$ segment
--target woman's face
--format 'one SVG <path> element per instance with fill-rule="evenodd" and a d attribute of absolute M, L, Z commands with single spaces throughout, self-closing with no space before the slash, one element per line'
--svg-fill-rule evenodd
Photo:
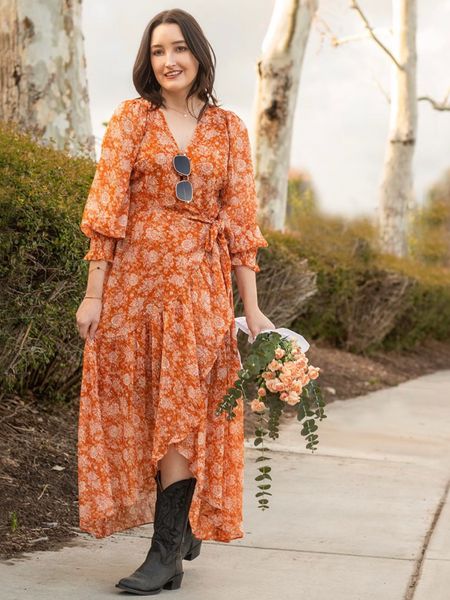
<path fill-rule="evenodd" d="M 199 62 L 194 56 L 185 42 L 179 25 L 174 23 L 159 24 L 153 31 L 151 38 L 151 64 L 157 80 L 165 92 L 172 94 L 186 96 L 197 74 Z M 171 71 L 178 71 L 179 73 L 171 77 L 166 75 Z"/>

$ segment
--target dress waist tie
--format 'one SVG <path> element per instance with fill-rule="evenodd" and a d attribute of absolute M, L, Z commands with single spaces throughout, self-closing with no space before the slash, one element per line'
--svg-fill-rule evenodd
<path fill-rule="evenodd" d="M 205 250 L 208 252 L 212 252 L 214 247 L 214 243 L 217 242 L 219 249 L 221 268 L 226 286 L 228 296 L 231 302 L 232 291 L 231 274 L 231 260 L 229 252 L 228 243 L 225 233 L 225 221 L 219 217 L 213 219 L 209 219 L 204 217 L 188 216 L 187 219 L 198 221 L 209 224 L 209 228 L 206 239 L 205 246 Z"/>

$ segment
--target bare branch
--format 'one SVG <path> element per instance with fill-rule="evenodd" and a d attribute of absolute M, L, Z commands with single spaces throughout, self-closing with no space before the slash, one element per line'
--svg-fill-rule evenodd
<path fill-rule="evenodd" d="M 332 46 L 336 47 L 349 41 L 371 37 L 368 33 L 364 33 L 357 35 L 338 39 L 331 27 L 323 17 L 316 12 L 314 19 L 317 31 L 321 37 L 321 43 L 326 36 L 330 37 L 330 42 Z M 388 103 L 390 103 L 390 97 L 386 90 L 385 91 L 375 76 L 373 78 L 377 86 L 385 97 Z M 377 31 L 387 31 L 392 34 L 392 29 L 380 28 Z"/>
<path fill-rule="evenodd" d="M 369 34 L 374 40 L 381 48 L 391 59 L 400 70 L 404 70 L 404 68 L 397 60 L 390 50 L 383 44 L 379 38 L 375 35 L 374 30 L 369 23 L 366 17 L 356 1 L 357 0 L 350 0 L 350 7 L 356 11 L 362 19 L 363 23 Z"/>
<path fill-rule="evenodd" d="M 317 30 L 320 36 L 322 41 L 325 35 L 329 35 L 332 46 L 336 45 L 337 38 L 333 31 L 323 17 L 317 12 L 314 16 L 314 21 Z M 323 25 L 324 30 L 320 30 L 320 25 Z"/>
<path fill-rule="evenodd" d="M 450 104 L 446 104 L 445 99 L 443 102 L 439 102 L 428 96 L 422 96 L 417 98 L 418 101 L 428 101 L 432 106 L 435 110 L 444 111 L 450 111 Z"/>
<path fill-rule="evenodd" d="M 381 92 L 384 96 L 388 103 L 389 104 L 391 103 L 391 99 L 389 94 L 384 88 L 377 78 L 374 78 L 377 86 Z"/>
<path fill-rule="evenodd" d="M 332 40 L 332 45 L 337 46 L 342 45 L 349 42 L 365 39 L 372 37 L 370 33 L 366 33 L 356 34 L 355 35 L 339 38 L 334 37 Z M 386 28 L 373 29 L 373 33 L 378 32 L 387 31 Z M 387 30 L 388 32 L 392 30 Z"/>

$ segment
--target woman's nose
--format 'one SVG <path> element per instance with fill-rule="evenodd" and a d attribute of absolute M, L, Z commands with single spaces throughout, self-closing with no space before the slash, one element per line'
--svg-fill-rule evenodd
<path fill-rule="evenodd" d="M 172 67 L 176 65 L 175 55 L 174 57 L 169 51 L 166 57 L 166 67 Z"/>

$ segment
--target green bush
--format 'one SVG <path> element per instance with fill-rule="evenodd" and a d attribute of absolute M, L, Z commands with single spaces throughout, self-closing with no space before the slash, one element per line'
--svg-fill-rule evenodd
<path fill-rule="evenodd" d="M 413 224 L 409 242 L 412 254 L 417 260 L 429 265 L 435 265 L 450 268 L 450 169 L 448 169 L 437 183 L 432 186 L 423 205 L 417 207 L 414 212 L 412 222 Z"/>
<path fill-rule="evenodd" d="M 412 283 L 407 295 L 405 306 L 394 327 L 383 343 L 384 348 L 409 348 L 427 338 L 431 338 L 443 341 L 450 341 L 450 269 L 438 266 L 431 266 L 415 260 L 403 260 L 388 256 L 380 256 L 378 260 L 382 268 L 395 270 L 408 278 Z"/>
<path fill-rule="evenodd" d="M 87 250 L 88 242 L 79 229 L 81 213 L 95 168 L 93 161 L 86 159 L 75 159 L 62 152 L 36 144 L 30 136 L 18 132 L 12 125 L 0 124 L 0 210 L 1 218 L 0 273 L 1 323 L 0 342 L 2 350 L 0 359 L 2 393 L 23 393 L 30 391 L 37 397 L 68 400 L 79 392 L 81 358 L 83 343 L 76 328 L 75 314 L 84 292 L 88 264 L 82 258 Z"/>
<path fill-rule="evenodd" d="M 307 257 L 311 269 L 316 272 L 318 292 L 309 302 L 306 312 L 290 325 L 310 338 L 325 340 L 336 346 L 350 351 L 367 353 L 376 349 L 407 349 L 428 337 L 446 341 L 450 339 L 450 270 L 442 267 L 425 265 L 415 259 L 400 259 L 376 252 L 376 229 L 367 218 L 348 221 L 342 218 L 325 216 L 319 212 L 312 215 L 305 215 L 297 226 L 299 230 L 284 238 L 291 252 L 302 258 Z"/>

